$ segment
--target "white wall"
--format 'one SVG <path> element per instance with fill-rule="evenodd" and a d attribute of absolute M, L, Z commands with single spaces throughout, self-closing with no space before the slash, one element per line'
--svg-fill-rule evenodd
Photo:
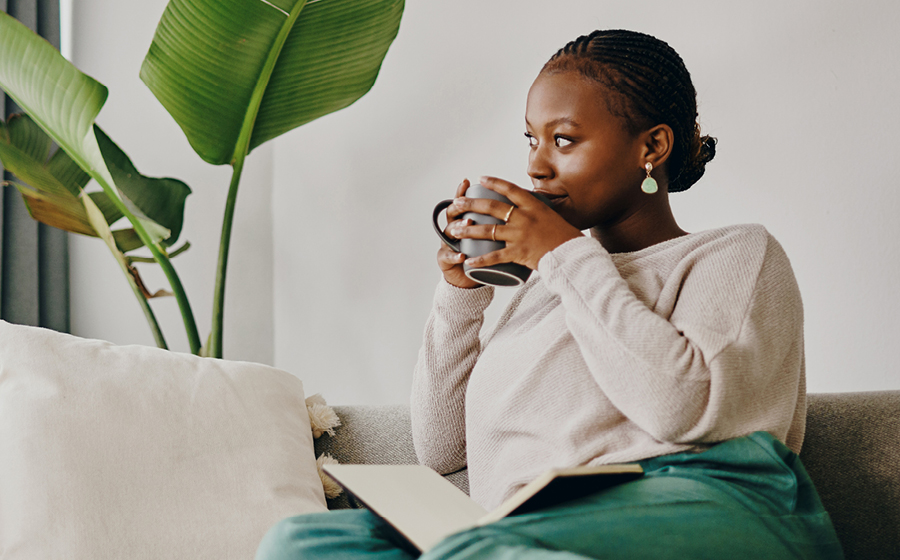
<path fill-rule="evenodd" d="M 140 66 L 152 40 L 156 25 L 167 4 L 166 0 L 117 2 L 110 0 L 78 0 L 72 3 L 72 61 L 84 72 L 106 85 L 111 92 L 97 122 L 124 150 L 144 175 L 173 177 L 184 180 L 194 191 L 188 198 L 181 241 L 189 240 L 193 248 L 172 261 L 189 295 L 203 342 L 210 330 L 214 281 L 222 213 L 231 175 L 231 167 L 206 165 L 193 151 L 178 126 L 139 78 Z M 245 165 L 233 231 L 226 296 L 224 349 L 226 357 L 268 363 L 273 362 L 271 185 L 272 181 L 272 145 L 267 145 L 252 152 Z M 72 235 L 70 245 L 72 331 L 76 334 L 127 344 L 154 344 L 153 336 L 130 289 L 104 244 L 95 239 Z M 175 298 L 158 298 L 151 303 L 172 349 L 180 351 L 190 350 Z M 156 265 L 137 265 L 151 292 L 169 286 Z"/>
<path fill-rule="evenodd" d="M 493 173 L 527 186 L 523 116 L 527 88 L 546 59 L 569 40 L 597 28 L 631 28 L 666 39 L 684 58 L 698 88 L 702 125 L 720 140 L 718 155 L 694 190 L 673 197 L 676 214 L 689 232 L 739 222 L 762 222 L 782 242 L 793 262 L 805 301 L 808 376 L 810 391 L 900 389 L 900 346 L 896 343 L 900 305 L 900 194 L 895 186 L 900 172 L 895 131 L 900 129 L 900 38 L 900 3 L 891 0 L 855 3 L 834 1 L 680 2 L 466 0 L 450 3 L 409 0 L 403 23 L 374 89 L 354 106 L 290 133 L 275 143 L 274 202 L 275 276 L 275 364 L 302 376 L 308 388 L 340 403 L 404 402 L 437 275 L 434 256 L 438 246 L 428 221 L 434 203 L 450 196 L 461 178 Z"/>
<path fill-rule="evenodd" d="M 698 88 L 702 125 L 720 140 L 718 156 L 695 189 L 672 197 L 676 213 L 686 230 L 700 230 L 738 222 L 763 222 L 783 244 L 792 259 L 805 301 L 809 389 L 813 391 L 900 389 L 897 316 L 900 312 L 900 192 L 893 186 L 900 174 L 894 131 L 900 129 L 900 38 L 900 4 L 892 0 L 852 3 L 840 1 L 644 2 L 581 0 L 462 0 L 452 3 L 408 0 L 403 23 L 373 91 L 354 105 L 285 135 L 250 156 L 238 207 L 226 316 L 226 357 L 273 363 L 303 378 L 308 392 L 322 392 L 332 403 L 388 403 L 405 402 L 421 334 L 438 274 L 433 258 L 438 246 L 428 222 L 432 205 L 451 194 L 461 178 L 493 173 L 526 185 L 523 118 L 526 90 L 545 60 L 568 40 L 597 28 L 623 27 L 648 32 L 669 41 L 684 57 Z M 203 337 L 207 336 L 220 220 L 230 169 L 209 166 L 194 155 L 179 129 L 138 78 L 138 70 L 166 1 L 77 0 L 73 8 L 73 57 L 81 68 L 111 88 L 110 100 L 98 120 L 145 174 L 176 176 L 191 185 L 184 235 L 195 247 L 174 262 L 190 292 Z M 153 344 L 138 308 L 102 243 L 78 238 L 71 243 L 74 332 L 124 343 Z M 187 349 L 174 300 L 155 304 L 173 348 Z M 142 268 L 152 288 L 164 287 L 164 278 Z"/>

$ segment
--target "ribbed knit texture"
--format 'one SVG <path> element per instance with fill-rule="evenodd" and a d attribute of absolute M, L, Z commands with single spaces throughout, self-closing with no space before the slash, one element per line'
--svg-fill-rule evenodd
<path fill-rule="evenodd" d="M 798 452 L 802 443 L 806 411 L 802 303 L 790 263 L 778 242 L 760 225 L 741 225 L 687 235 L 636 252 L 610 255 L 596 240 L 586 237 L 569 241 L 543 257 L 536 272 L 518 292 L 488 337 L 478 340 L 484 312 L 493 297 L 493 288 L 460 289 L 443 282 L 438 286 L 413 381 L 411 407 L 413 438 L 419 461 L 446 474 L 468 465 L 471 496 L 489 511 L 517 489 L 549 468 L 588 464 L 619 463 L 690 450 L 702 451 L 712 444 L 760 430 L 767 431 Z"/>

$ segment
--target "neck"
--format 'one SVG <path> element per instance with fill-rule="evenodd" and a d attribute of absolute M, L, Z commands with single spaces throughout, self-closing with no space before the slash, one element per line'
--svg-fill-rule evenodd
<path fill-rule="evenodd" d="M 636 251 L 688 234 L 678 226 L 665 195 L 658 202 L 641 207 L 638 211 L 611 224 L 605 224 L 597 226 L 591 229 L 591 235 L 600 242 L 609 253 L 620 253 Z"/>

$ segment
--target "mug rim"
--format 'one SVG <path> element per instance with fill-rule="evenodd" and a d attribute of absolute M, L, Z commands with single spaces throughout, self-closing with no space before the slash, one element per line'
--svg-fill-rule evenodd
<path fill-rule="evenodd" d="M 486 285 L 502 287 L 517 287 L 522 285 L 526 282 L 523 279 L 516 275 L 505 271 L 488 267 L 483 268 L 469 268 L 464 271 L 465 275 L 472 280 L 481 284 Z M 476 278 L 471 275 L 472 272 L 482 272 L 494 275 L 499 275 L 511 279 L 516 283 L 513 284 L 498 284 L 489 282 Z"/>

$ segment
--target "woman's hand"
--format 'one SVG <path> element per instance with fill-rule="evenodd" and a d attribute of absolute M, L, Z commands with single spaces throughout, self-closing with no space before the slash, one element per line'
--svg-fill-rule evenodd
<path fill-rule="evenodd" d="M 584 236 L 579 230 L 567 222 L 558 214 L 527 191 L 507 181 L 491 177 L 481 177 L 480 184 L 508 198 L 516 206 L 510 215 L 510 204 L 486 199 L 471 199 L 460 196 L 468 186 L 468 181 L 464 181 L 457 193 L 458 197 L 448 209 L 448 220 L 469 211 L 492 216 L 507 222 L 498 226 L 486 225 L 473 225 L 457 220 L 448 224 L 447 232 L 450 237 L 459 238 L 491 239 L 493 232 L 495 240 L 506 242 L 506 248 L 466 260 L 455 256 L 452 262 L 459 265 L 459 274 L 471 283 L 462 273 L 462 262 L 472 267 L 484 267 L 500 263 L 513 262 L 524 265 L 531 269 L 536 269 L 539 261 L 547 253 L 567 241 Z"/>
<path fill-rule="evenodd" d="M 456 252 L 443 242 L 437 256 L 437 261 L 445 280 L 456 287 L 467 289 L 481 287 L 482 285 L 472 280 L 465 275 L 463 270 L 464 254 Z M 447 214 L 448 224 L 444 231 L 447 236 L 458 239 L 454 232 L 471 223 L 471 219 L 464 222 L 458 219 L 463 212 L 454 204 L 447 208 Z M 466 178 L 459 186 L 456 192 L 456 198 L 462 197 L 470 184 Z"/>

